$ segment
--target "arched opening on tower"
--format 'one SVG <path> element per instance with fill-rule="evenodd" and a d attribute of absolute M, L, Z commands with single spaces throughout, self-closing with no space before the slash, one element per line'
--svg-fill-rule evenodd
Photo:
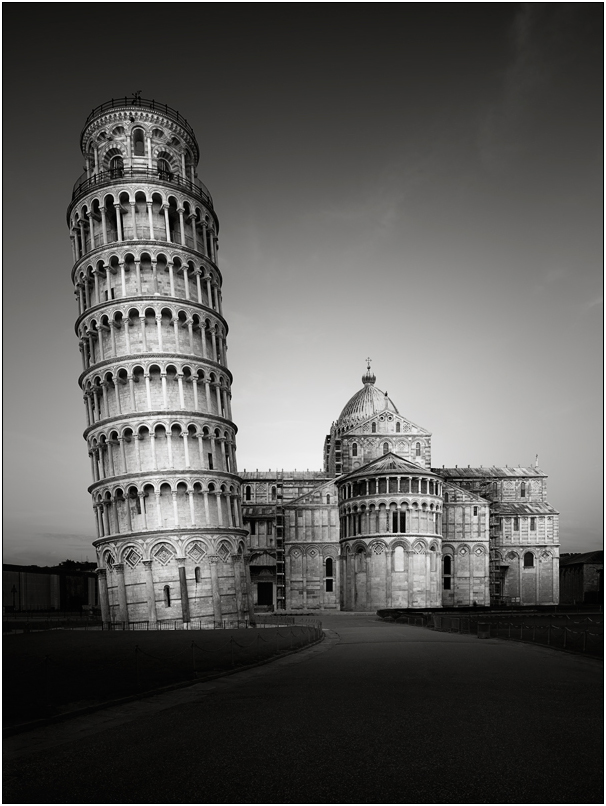
<path fill-rule="evenodd" d="M 132 137 L 132 142 L 133 156 L 137 157 L 140 156 L 145 156 L 145 139 L 144 130 L 138 127 L 133 130 Z"/>
<path fill-rule="evenodd" d="M 110 160 L 109 165 L 109 169 L 110 177 L 114 179 L 123 177 L 124 173 L 124 163 L 123 159 L 121 155 L 114 155 Z"/>

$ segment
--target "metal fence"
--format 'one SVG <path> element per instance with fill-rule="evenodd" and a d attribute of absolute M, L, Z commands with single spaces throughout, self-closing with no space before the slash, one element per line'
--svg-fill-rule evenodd
<path fill-rule="evenodd" d="M 439 631 L 476 635 L 480 637 L 501 639 L 540 644 L 558 649 L 580 652 L 593 655 L 603 655 L 603 637 L 602 622 L 588 617 L 575 621 L 567 615 L 569 625 L 549 623 L 535 624 L 526 624 L 522 618 L 511 620 L 473 618 L 462 616 L 432 614 L 425 616 L 426 626 Z M 540 617 L 546 621 L 548 617 Z M 564 620 L 561 615 L 558 620 Z"/>

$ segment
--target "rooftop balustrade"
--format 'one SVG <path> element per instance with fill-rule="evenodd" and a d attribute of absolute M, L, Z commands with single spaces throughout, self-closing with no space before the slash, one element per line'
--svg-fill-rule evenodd
<path fill-rule="evenodd" d="M 94 188 L 105 186 L 120 180 L 139 179 L 145 179 L 153 181 L 158 181 L 183 188 L 207 205 L 210 209 L 214 209 L 212 197 L 205 185 L 198 179 L 192 181 L 178 174 L 156 169 L 140 167 L 121 168 L 104 171 L 88 176 L 86 172 L 79 177 L 74 186 L 72 196 L 72 201 Z"/>

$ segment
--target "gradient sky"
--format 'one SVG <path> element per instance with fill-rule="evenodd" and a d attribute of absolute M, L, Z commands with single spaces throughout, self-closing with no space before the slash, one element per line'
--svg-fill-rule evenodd
<path fill-rule="evenodd" d="M 561 513 L 562 551 L 600 548 L 603 530 L 602 471 L 602 41 L 602 3 L 348 4 L 45 4 L 5 3 L 4 182 L 4 561 L 43 564 L 94 556 L 90 464 L 84 440 L 85 414 L 77 379 L 81 366 L 73 325 L 78 311 L 70 282 L 71 252 L 65 214 L 74 182 L 83 169 L 78 136 L 91 107 L 136 91 L 178 109 L 195 129 L 202 153 L 198 173 L 213 195 L 220 222 L 220 265 L 224 279 L 224 299 L 240 469 L 320 469 L 324 436 L 360 383 L 366 357 L 371 355 L 379 389 L 387 390 L 401 413 L 433 432 L 433 465 L 531 465 L 536 455 L 549 478 L 549 500 Z"/>

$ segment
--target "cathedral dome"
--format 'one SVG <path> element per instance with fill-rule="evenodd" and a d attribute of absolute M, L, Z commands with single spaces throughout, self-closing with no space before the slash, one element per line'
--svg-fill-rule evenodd
<path fill-rule="evenodd" d="M 347 428 L 367 419 L 377 413 L 387 410 L 397 414 L 398 410 L 386 393 L 381 392 L 375 385 L 376 377 L 367 366 L 367 372 L 361 377 L 364 385 L 348 402 L 342 411 L 335 425 L 339 428 Z"/>

